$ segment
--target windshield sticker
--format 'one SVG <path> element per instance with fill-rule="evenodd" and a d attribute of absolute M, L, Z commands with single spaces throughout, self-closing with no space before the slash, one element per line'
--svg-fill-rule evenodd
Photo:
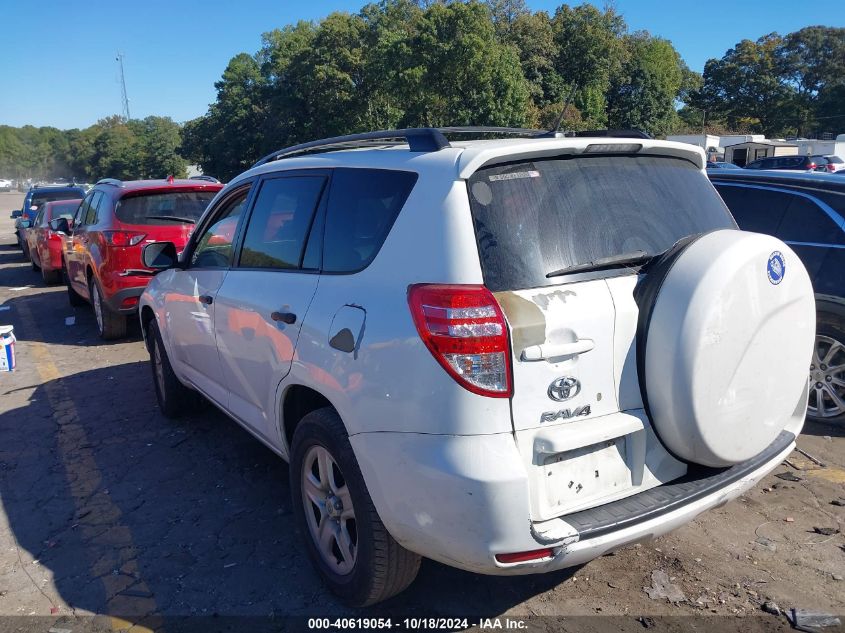
<path fill-rule="evenodd" d="M 529 178 L 536 178 L 540 176 L 540 171 L 529 170 L 531 171 L 514 172 L 488 176 L 490 181 L 499 181 Z"/>

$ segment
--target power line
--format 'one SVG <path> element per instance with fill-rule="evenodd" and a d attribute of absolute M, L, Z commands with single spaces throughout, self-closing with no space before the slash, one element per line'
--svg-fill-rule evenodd
<path fill-rule="evenodd" d="M 124 55 L 122 52 L 117 52 L 116 61 L 118 61 L 120 70 L 120 76 L 122 95 L 123 116 L 126 121 L 130 120 L 129 100 L 127 93 L 123 63 Z"/>

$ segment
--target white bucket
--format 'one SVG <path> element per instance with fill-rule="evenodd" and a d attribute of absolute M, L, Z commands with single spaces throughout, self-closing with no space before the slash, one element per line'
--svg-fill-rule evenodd
<path fill-rule="evenodd" d="M 15 348 L 14 350 L 15 339 L 13 331 L 13 326 L 0 326 L 0 371 L 13 371 L 15 368 Z"/>

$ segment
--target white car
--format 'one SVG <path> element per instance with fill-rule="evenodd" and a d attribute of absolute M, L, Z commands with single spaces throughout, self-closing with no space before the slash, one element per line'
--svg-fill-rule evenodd
<path fill-rule="evenodd" d="M 661 535 L 742 494 L 787 457 L 804 422 L 815 324 L 814 298 L 807 272 L 791 248 L 772 236 L 741 232 L 705 175 L 705 154 L 695 146 L 645 137 L 527 137 L 502 140 L 449 141 L 439 129 L 417 129 L 363 134 L 309 143 L 272 154 L 229 183 L 210 205 L 178 260 L 173 244 L 153 243 L 145 248 L 144 264 L 160 271 L 140 299 L 140 314 L 160 409 L 170 417 L 192 410 L 198 391 L 289 463 L 293 505 L 307 550 L 329 587 L 351 605 L 370 605 L 402 591 L 415 578 L 421 555 L 472 572 L 507 575 L 544 572 L 581 564 L 622 546 Z"/>
<path fill-rule="evenodd" d="M 840 171 L 845 170 L 845 161 L 840 157 L 836 155 L 827 155 L 823 157 L 828 160 L 827 169 L 829 173 L 834 173 Z"/>
<path fill-rule="evenodd" d="M 0 191 L 11 191 L 12 187 L 13 184 L 11 180 L 5 179 L 0 179 Z"/>

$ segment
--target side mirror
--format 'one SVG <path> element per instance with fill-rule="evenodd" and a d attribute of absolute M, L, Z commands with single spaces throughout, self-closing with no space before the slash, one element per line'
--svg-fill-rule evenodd
<path fill-rule="evenodd" d="M 144 247 L 142 254 L 142 259 L 145 266 L 149 268 L 161 271 L 176 267 L 178 264 L 178 256 L 175 244 L 171 242 L 153 242 Z"/>
<path fill-rule="evenodd" d="M 31 227 L 32 223 L 30 220 L 20 220 L 19 224 L 19 228 L 22 229 L 27 229 Z"/>
<path fill-rule="evenodd" d="M 22 210 L 18 209 L 16 210 L 11 211 L 10 218 L 12 219 L 16 219 L 22 216 Z"/>
<path fill-rule="evenodd" d="M 50 221 L 49 225 L 52 231 L 66 234 L 70 234 L 70 224 L 67 218 L 60 217 Z"/>

